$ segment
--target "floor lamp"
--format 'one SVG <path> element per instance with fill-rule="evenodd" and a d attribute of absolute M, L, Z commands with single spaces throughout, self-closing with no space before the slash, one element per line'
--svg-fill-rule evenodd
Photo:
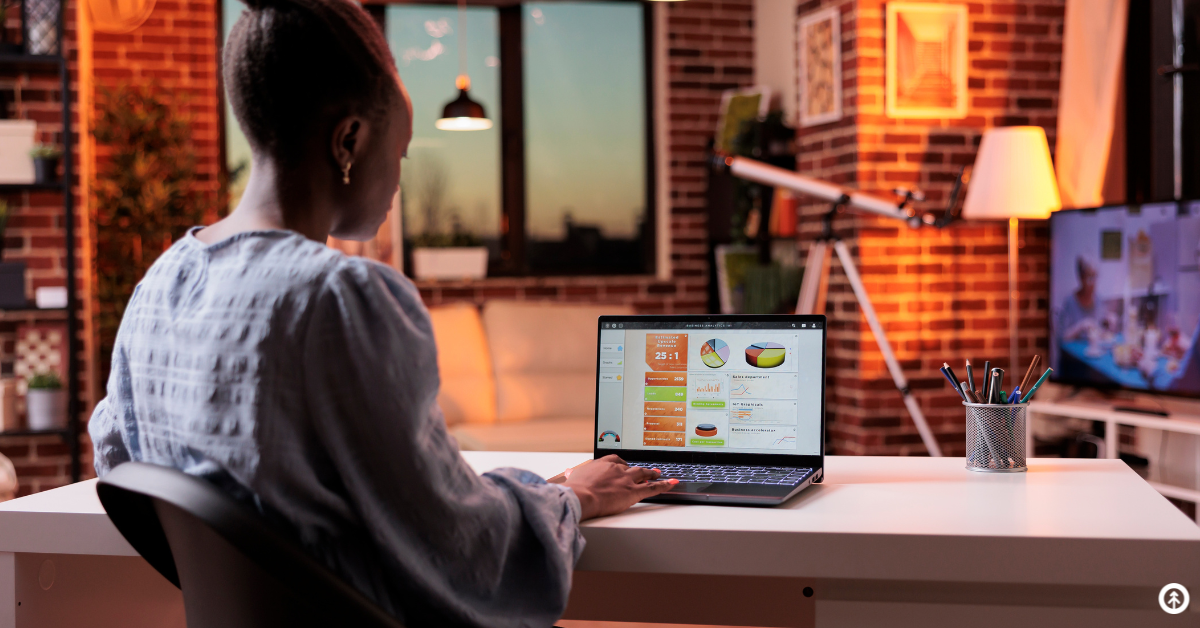
<path fill-rule="evenodd" d="M 1062 206 L 1045 133 L 1041 127 L 1027 126 L 993 128 L 984 133 L 975 161 L 962 213 L 963 219 L 1007 219 L 1009 224 L 1008 243 L 1010 372 L 1019 379 L 1021 367 L 1018 350 L 1018 221 L 1022 218 L 1044 219 Z"/>

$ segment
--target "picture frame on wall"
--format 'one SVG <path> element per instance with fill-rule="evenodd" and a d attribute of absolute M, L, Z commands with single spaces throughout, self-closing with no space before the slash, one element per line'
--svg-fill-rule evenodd
<path fill-rule="evenodd" d="M 771 95 L 770 88 L 763 86 L 754 86 L 749 88 L 723 91 L 714 143 L 714 151 L 718 153 L 728 153 L 732 148 L 733 142 L 739 133 L 743 123 L 766 117 L 769 109 Z"/>
<path fill-rule="evenodd" d="M 799 61 L 799 126 L 806 127 L 835 122 L 842 118 L 841 36 L 840 30 L 841 14 L 837 6 L 806 14 L 799 20 L 797 38 L 797 57 Z"/>
<path fill-rule="evenodd" d="M 915 2 L 889 2 L 886 7 L 886 116 L 893 118 L 964 118 L 967 114 L 967 7 L 962 4 L 939 4 Z"/>

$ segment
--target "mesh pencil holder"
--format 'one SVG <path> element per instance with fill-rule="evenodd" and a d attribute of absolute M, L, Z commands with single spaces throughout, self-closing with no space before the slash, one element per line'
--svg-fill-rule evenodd
<path fill-rule="evenodd" d="M 966 410 L 966 468 L 971 471 L 1008 473 L 1026 471 L 1026 434 L 1028 404 L 996 405 L 964 403 Z"/>

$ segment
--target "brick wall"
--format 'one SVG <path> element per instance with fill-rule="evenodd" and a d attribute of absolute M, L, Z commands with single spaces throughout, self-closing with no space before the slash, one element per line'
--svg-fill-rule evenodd
<path fill-rule="evenodd" d="M 4 237 L 4 260 L 26 262 L 26 293 L 31 299 L 37 287 L 66 285 L 64 198 L 60 192 L 20 192 L 1 195 L 9 204 L 10 215 Z M 62 109 L 63 95 L 57 68 L 18 70 L 0 67 L 0 89 L 11 93 L 14 99 L 8 110 L 9 117 L 34 120 L 38 123 L 37 142 L 63 145 Z M 69 447 L 57 436 L 20 437 L 16 436 L 0 436 L 0 452 L 12 459 L 21 481 L 19 495 L 66 484 L 70 480 Z M 5 314 L 0 320 L 0 374 L 12 376 L 15 357 L 15 344 L 18 325 L 28 323 L 65 324 L 61 316 L 54 314 L 37 316 Z M 74 130 L 78 131 L 78 72 L 76 36 L 76 2 L 69 0 L 65 7 L 65 50 L 69 65 Z M 19 3 L 9 13 L 5 28 L 9 41 L 20 41 Z M 79 204 L 78 179 L 70 190 Z M 81 388 L 86 388 L 86 356 L 82 354 L 84 381 Z"/>
<path fill-rule="evenodd" d="M 489 299 L 547 300 L 630 304 L 640 313 L 701 313 L 707 311 L 707 294 L 706 149 L 715 129 L 722 91 L 752 84 L 753 75 L 753 0 L 724 0 L 720 2 L 693 0 L 679 3 L 665 3 L 658 8 L 666 11 L 667 63 L 667 120 L 669 127 L 670 249 L 671 275 L 668 281 L 649 276 L 549 278 L 498 278 L 475 282 L 423 282 L 418 286 L 428 306 L 457 301 L 483 302 Z"/>
<path fill-rule="evenodd" d="M 90 140 L 80 126 L 78 103 L 93 88 L 154 81 L 176 96 L 179 113 L 190 118 L 202 187 L 215 192 L 218 181 L 219 150 L 216 60 L 216 0 L 181 2 L 160 0 L 145 23 L 128 34 L 94 33 L 92 40 L 92 74 L 75 83 L 72 94 L 77 142 Z M 65 285 L 61 195 L 43 192 L 6 195 L 6 200 L 15 205 L 5 238 L 5 260 L 25 260 L 29 267 L 29 291 L 44 285 Z M 69 481 L 69 450 L 57 436 L 35 437 L 0 437 L 0 451 L 13 460 L 21 482 L 20 495 L 60 486 Z M 12 116 L 38 120 L 40 141 L 61 143 L 60 92 L 58 78 L 54 73 L 0 71 L 0 89 L 17 90 L 20 96 Z M 76 23 L 76 6 L 74 1 L 67 3 L 67 47 L 72 77 L 78 79 L 80 45 Z M 91 389 L 103 396 L 103 381 L 92 387 L 87 379 L 94 356 L 81 350 L 82 410 L 86 419 L 95 401 L 88 393 Z M 10 374 L 16 323 L 0 321 L 0 370 Z M 87 293 L 90 252 L 81 248 L 95 239 L 81 236 L 77 243 L 80 277 L 78 293 L 81 305 L 93 297 Z M 91 475 L 90 445 L 84 436 L 84 477 Z M 81 215 L 77 222 L 80 229 L 92 230 L 92 215 Z M 10 33 L 19 32 L 19 18 L 9 20 Z M 76 180 L 77 207 L 86 209 Z M 106 156 L 102 149 L 94 157 L 100 163 Z M 82 122 L 89 120 L 92 112 L 88 110 Z"/>
<path fill-rule="evenodd" d="M 176 98 L 174 105 L 179 115 L 189 119 L 197 161 L 196 170 L 203 189 L 211 192 L 217 189 L 220 164 L 220 139 L 217 61 L 218 17 L 216 0 L 157 0 L 150 17 L 134 31 L 121 34 L 95 33 L 92 41 L 95 88 L 114 88 L 122 84 L 141 84 L 156 83 Z M 105 158 L 104 149 L 98 146 L 97 163 Z"/>
<path fill-rule="evenodd" d="M 829 5 L 842 9 L 844 117 L 840 122 L 799 131 L 798 171 L 883 193 L 899 185 L 921 188 L 929 199 L 920 208 L 940 210 L 961 165 L 972 163 L 982 131 L 992 127 L 1025 124 L 1043 126 L 1054 148 L 1064 0 L 1031 0 L 969 3 L 968 112 L 964 119 L 922 120 L 892 119 L 885 117 L 885 2 L 881 0 L 816 0 L 799 4 L 798 16 Z M 1013 372 L 1008 363 L 1007 224 L 965 221 L 945 230 L 911 230 L 881 218 L 842 216 L 834 223 L 839 234 L 850 239 L 866 286 L 920 404 L 946 453 L 962 455 L 964 444 L 963 410 L 937 369 L 949 360 L 962 377 L 962 359 L 988 360 Z M 831 452 L 847 454 L 922 454 L 926 451 L 903 405 L 846 280 L 835 261 L 827 313 L 830 317 L 829 394 Z M 1034 353 L 1046 349 L 1048 234 L 1044 221 L 1024 221 L 1020 237 L 1020 373 Z M 805 234 L 816 234 L 823 206 L 805 206 Z"/>

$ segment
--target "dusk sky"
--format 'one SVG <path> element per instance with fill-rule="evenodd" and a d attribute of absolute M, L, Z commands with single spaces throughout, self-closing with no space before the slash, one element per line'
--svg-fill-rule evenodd
<path fill-rule="evenodd" d="M 608 236 L 634 236 L 645 202 L 645 77 L 642 8 L 634 3 L 574 2 L 524 6 L 527 185 L 527 230 L 535 237 L 554 238 L 563 236 L 563 212 L 570 211 L 576 223 L 600 225 Z M 440 229 L 447 229 L 453 211 L 476 236 L 496 237 L 500 224 L 499 64 L 498 17 L 495 8 L 469 8 L 467 21 L 468 59 L 472 98 L 483 104 L 494 125 L 491 130 L 470 132 L 440 131 L 433 126 L 445 103 L 457 96 L 454 81 L 459 69 L 457 9 L 450 6 L 391 5 L 387 9 L 387 39 L 414 104 L 414 138 L 402 169 L 406 203 L 406 233 L 419 233 L 424 227 L 420 214 L 422 181 L 430 170 L 442 169 L 446 182 Z M 228 155 L 231 166 L 248 157 L 248 148 L 229 114 Z M 224 2 L 226 31 L 245 7 L 237 0 Z"/>

